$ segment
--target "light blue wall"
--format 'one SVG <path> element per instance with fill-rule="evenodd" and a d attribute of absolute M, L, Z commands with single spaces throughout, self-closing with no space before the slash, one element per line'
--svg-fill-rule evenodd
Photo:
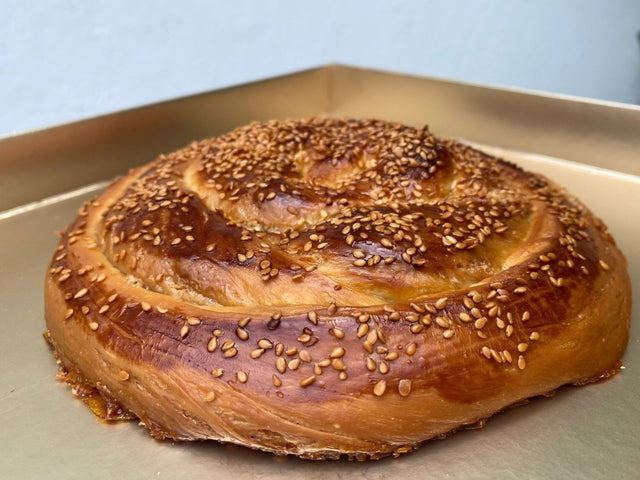
<path fill-rule="evenodd" d="M 0 0 L 0 134 L 22 131 L 310 67 L 333 62 L 469 81 L 527 88 L 632 103 L 640 101 L 640 50 L 636 36 L 640 26 L 640 0 L 470 0 L 392 1 L 370 0 L 292 1 L 278 0 L 213 2 L 189 0 L 135 1 Z"/>

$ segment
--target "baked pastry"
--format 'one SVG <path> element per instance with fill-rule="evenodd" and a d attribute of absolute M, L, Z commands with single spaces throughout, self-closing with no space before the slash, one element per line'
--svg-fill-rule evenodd
<path fill-rule="evenodd" d="M 107 416 L 134 415 L 157 437 L 183 440 L 212 439 L 305 458 L 374 458 L 409 451 L 426 440 L 478 422 L 515 403 L 569 384 L 583 384 L 616 374 L 628 340 L 631 294 L 626 262 L 603 223 L 563 189 L 542 177 L 452 140 L 435 137 L 427 130 L 381 121 L 314 119 L 254 123 L 217 138 L 202 140 L 131 171 L 85 205 L 63 235 L 46 276 L 46 333 L 67 379 L 82 395 L 99 395 L 108 401 Z"/>

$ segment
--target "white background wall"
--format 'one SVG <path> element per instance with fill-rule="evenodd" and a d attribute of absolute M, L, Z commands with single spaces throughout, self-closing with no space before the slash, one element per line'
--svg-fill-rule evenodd
<path fill-rule="evenodd" d="M 640 102 L 640 51 L 637 36 L 640 25 L 640 0 L 413 0 L 241 1 L 151 0 L 77 1 L 47 0 L 0 0 L 0 135 L 70 121 L 112 111 L 333 62 L 468 81 L 534 89 L 630 103 Z"/>

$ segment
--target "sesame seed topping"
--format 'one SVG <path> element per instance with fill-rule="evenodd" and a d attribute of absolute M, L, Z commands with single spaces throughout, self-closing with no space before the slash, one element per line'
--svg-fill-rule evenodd
<path fill-rule="evenodd" d="M 398 391 L 401 397 L 406 397 L 410 395 L 412 387 L 412 383 L 411 380 L 407 379 L 401 379 L 398 384 Z"/>
<path fill-rule="evenodd" d="M 339 328 L 335 327 L 334 326 L 331 330 L 331 334 L 338 339 L 340 339 L 344 338 L 345 334 L 345 332 Z"/>
<path fill-rule="evenodd" d="M 374 395 L 378 396 L 382 396 L 385 393 L 387 385 L 385 380 L 379 380 L 374 387 L 373 391 Z"/>
<path fill-rule="evenodd" d="M 247 330 L 243 328 L 239 327 L 236 330 L 236 334 L 239 339 L 245 341 L 249 339 L 249 334 Z"/>
<path fill-rule="evenodd" d="M 517 364 L 519 369 L 522 370 L 524 370 L 526 366 L 526 362 L 524 356 L 519 354 Z"/>
<path fill-rule="evenodd" d="M 83 288 L 77 292 L 74 296 L 73 298 L 78 299 L 82 297 L 88 293 L 88 289 L 87 288 Z"/>
<path fill-rule="evenodd" d="M 445 308 L 447 304 L 448 299 L 445 297 L 443 297 L 436 301 L 435 305 L 436 309 L 441 310 Z"/>
<path fill-rule="evenodd" d="M 130 376 L 129 372 L 128 372 L 125 370 L 120 370 L 118 374 L 118 376 L 119 380 L 124 381 L 125 381 L 129 380 Z"/>
<path fill-rule="evenodd" d="M 310 376 L 309 376 L 300 381 L 300 386 L 303 387 L 307 387 L 314 383 L 316 380 L 316 375 L 312 375 Z"/>
<path fill-rule="evenodd" d="M 216 396 L 215 392 L 211 391 L 208 391 L 203 398 L 204 401 L 208 403 L 215 401 L 216 397 Z"/>
<path fill-rule="evenodd" d="M 340 347 L 335 347 L 332 351 L 330 355 L 330 358 L 334 359 L 335 358 L 339 358 L 343 356 L 344 356 L 345 352 L 344 348 Z"/>
<path fill-rule="evenodd" d="M 264 353 L 265 351 L 266 350 L 262 348 L 258 348 L 253 350 L 250 352 L 250 357 L 253 359 L 257 359 L 261 357 Z"/>
<path fill-rule="evenodd" d="M 238 351 L 235 347 L 232 347 L 225 351 L 224 352 L 223 356 L 226 358 L 231 358 L 237 355 Z"/>
<path fill-rule="evenodd" d="M 207 349 L 209 352 L 213 352 L 217 349 L 218 345 L 218 342 L 217 337 L 213 336 L 214 337 L 211 337 L 207 344 Z"/>
<path fill-rule="evenodd" d="M 248 375 L 246 372 L 242 371 L 238 371 L 236 375 L 237 379 L 240 383 L 246 383 L 248 379 Z"/>

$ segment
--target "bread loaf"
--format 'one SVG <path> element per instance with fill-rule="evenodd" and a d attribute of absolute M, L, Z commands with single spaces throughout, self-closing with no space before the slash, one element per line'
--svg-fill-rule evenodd
<path fill-rule="evenodd" d="M 570 194 L 547 179 L 458 142 L 434 136 L 428 129 L 372 120 L 307 119 L 253 123 L 216 138 L 199 141 L 130 171 L 85 205 L 63 235 L 46 276 L 46 333 L 66 377 L 80 392 L 99 394 L 113 407 L 109 412 L 137 417 L 155 437 L 181 440 L 212 439 L 305 458 L 375 458 L 409 451 L 426 440 L 478 422 L 511 405 L 565 385 L 591 382 L 617 373 L 628 340 L 631 294 L 626 262 L 604 224 Z"/>

